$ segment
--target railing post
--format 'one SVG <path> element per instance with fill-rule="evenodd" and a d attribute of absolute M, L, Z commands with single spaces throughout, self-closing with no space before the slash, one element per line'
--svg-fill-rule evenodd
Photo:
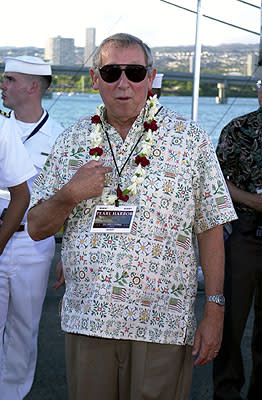
<path fill-rule="evenodd" d="M 198 0 L 197 11 L 196 29 L 195 42 L 194 66 L 193 92 L 192 101 L 192 105 L 191 116 L 192 120 L 197 121 L 198 109 L 199 92 L 200 76 L 201 51 L 201 49 L 200 24 L 202 16 L 201 4 L 201 0 Z"/>
<path fill-rule="evenodd" d="M 227 103 L 226 90 L 227 85 L 227 81 L 222 82 L 224 83 L 217 83 L 218 92 L 218 96 L 216 98 L 216 103 L 219 104 L 225 104 Z"/>
<path fill-rule="evenodd" d="M 262 66 L 262 0 L 261 0 L 260 15 L 260 38 L 259 51 L 258 62 L 258 66 Z"/>
<path fill-rule="evenodd" d="M 84 94 L 85 88 L 85 78 L 83 74 L 81 77 L 81 90 Z"/>

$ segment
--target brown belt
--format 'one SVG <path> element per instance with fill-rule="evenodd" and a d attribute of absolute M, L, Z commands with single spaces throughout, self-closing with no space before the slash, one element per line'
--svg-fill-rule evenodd
<path fill-rule="evenodd" d="M 21 225 L 18 227 L 17 232 L 21 232 L 25 230 L 25 225 L 21 224 L 23 225 Z"/>

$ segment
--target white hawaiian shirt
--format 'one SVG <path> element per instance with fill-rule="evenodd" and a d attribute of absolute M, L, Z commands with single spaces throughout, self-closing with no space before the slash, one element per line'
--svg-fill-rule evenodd
<path fill-rule="evenodd" d="M 194 305 L 197 289 L 197 262 L 194 246 L 194 235 L 237 218 L 212 145 L 207 134 L 195 123 L 180 117 L 173 111 L 162 108 L 155 118 L 159 128 L 157 132 L 153 132 L 154 142 L 147 171 L 147 177 L 139 187 L 137 195 L 131 195 L 127 204 L 136 204 L 137 210 L 130 234 L 90 233 L 95 206 L 102 203 L 101 198 L 81 201 L 72 211 L 65 223 L 62 247 L 62 258 L 66 284 L 62 308 L 62 329 L 68 332 L 107 338 L 124 339 L 171 344 L 193 344 L 195 329 Z M 91 145 L 90 133 L 92 129 L 91 118 L 85 118 L 66 130 L 58 139 L 41 174 L 35 183 L 31 201 L 31 206 L 50 197 L 71 179 L 76 170 L 91 159 L 89 152 Z M 118 166 L 120 170 L 143 131 L 143 109 L 123 142 L 117 131 L 103 120 L 103 125 L 109 136 Z M 115 192 L 118 181 L 118 176 L 104 131 L 103 154 L 101 158 L 105 165 L 113 166 L 113 173 L 109 174 L 104 191 Z M 136 165 L 134 160 L 140 149 L 138 145 L 121 174 L 120 187 L 128 187 Z"/>

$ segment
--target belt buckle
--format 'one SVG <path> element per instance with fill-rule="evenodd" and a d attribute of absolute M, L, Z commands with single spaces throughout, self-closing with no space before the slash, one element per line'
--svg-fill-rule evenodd
<path fill-rule="evenodd" d="M 257 226 L 256 232 L 255 236 L 257 237 L 255 238 L 262 239 L 262 226 Z"/>

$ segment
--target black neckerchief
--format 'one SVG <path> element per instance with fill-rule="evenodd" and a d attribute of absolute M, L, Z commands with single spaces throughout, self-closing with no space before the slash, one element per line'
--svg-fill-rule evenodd
<path fill-rule="evenodd" d="M 47 120 L 49 116 L 49 115 L 47 111 L 45 116 L 40 122 L 33 130 L 25 140 L 23 143 L 24 143 L 36 134 L 41 128 L 45 123 Z"/>

